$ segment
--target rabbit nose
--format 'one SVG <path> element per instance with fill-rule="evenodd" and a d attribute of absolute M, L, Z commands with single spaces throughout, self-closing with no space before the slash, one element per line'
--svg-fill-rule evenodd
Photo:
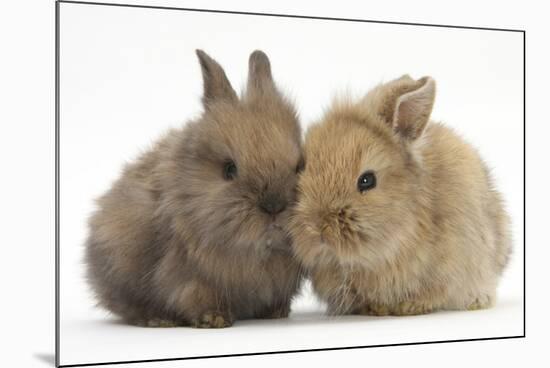
<path fill-rule="evenodd" d="M 262 211 L 268 214 L 273 215 L 278 214 L 286 209 L 287 205 L 287 201 L 279 196 L 272 194 L 268 194 L 263 197 L 260 201 L 259 206 Z"/>

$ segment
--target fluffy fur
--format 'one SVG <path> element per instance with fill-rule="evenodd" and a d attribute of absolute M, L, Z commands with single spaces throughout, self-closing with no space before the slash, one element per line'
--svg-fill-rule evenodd
<path fill-rule="evenodd" d="M 309 273 L 315 290 L 328 304 L 330 314 L 352 313 L 382 315 L 403 315 L 425 313 L 439 309 L 473 309 L 489 307 L 494 301 L 498 278 L 507 263 L 510 251 L 509 223 L 499 194 L 494 188 L 486 166 L 472 147 L 443 125 L 428 122 L 435 96 L 435 82 L 427 77 L 417 80 L 404 76 L 374 89 L 357 103 L 337 101 L 318 124 L 312 126 L 307 132 L 304 146 L 306 166 L 299 179 L 297 204 L 292 222 L 293 249 Z M 371 169 L 377 177 L 376 188 L 360 193 L 357 186 L 358 176 Z"/>
<path fill-rule="evenodd" d="M 98 200 L 98 208 L 89 221 L 90 232 L 86 245 L 86 260 L 89 281 L 101 305 L 130 323 L 151 326 L 191 325 L 197 327 L 229 327 L 235 319 L 285 317 L 301 279 L 300 265 L 292 258 L 289 236 L 286 231 L 290 208 L 295 199 L 297 168 L 302 158 L 300 130 L 295 109 L 279 92 L 273 82 L 269 60 L 263 52 L 256 51 L 250 55 L 248 85 L 242 97 L 238 98 L 220 65 L 205 53 L 197 50 L 204 81 L 204 113 L 198 120 L 189 122 L 184 128 L 171 131 L 135 162 L 128 165 L 109 191 Z M 224 169 L 229 161 L 235 162 L 236 174 L 233 180 L 226 178 Z"/>

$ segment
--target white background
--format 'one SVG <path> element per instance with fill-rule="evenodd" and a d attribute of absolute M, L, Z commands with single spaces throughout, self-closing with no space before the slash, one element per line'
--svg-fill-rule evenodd
<path fill-rule="evenodd" d="M 2 185 L 5 200 L 2 212 L 5 247 L 3 287 L 6 297 L 2 306 L 7 323 L 2 333 L 10 338 L 11 347 L 6 358 L 13 364 L 18 357 L 26 367 L 47 361 L 53 352 L 53 86 L 53 5 L 42 2 L 42 11 L 26 12 L 18 8 L 21 17 L 9 16 L 8 21 L 2 23 L 2 36 L 11 51 L 2 57 L 2 80 L 8 80 L 8 87 L 3 87 L 2 127 L 8 129 L 2 136 L 2 165 L 5 169 Z M 547 55 L 537 48 L 537 42 L 543 39 L 535 8 L 521 16 L 522 8 L 506 7 L 496 15 L 488 5 L 485 12 L 478 3 L 473 13 L 464 2 L 451 12 L 391 6 L 373 8 L 333 7 L 302 8 L 280 2 L 276 5 L 255 5 L 242 3 L 232 9 L 309 14 L 393 20 L 524 28 L 528 30 L 528 158 L 528 202 L 528 311 L 527 340 L 391 348 L 309 354 L 224 359 L 223 363 L 250 366 L 261 362 L 273 365 L 314 362 L 332 365 L 343 359 L 354 359 L 372 364 L 383 362 L 414 362 L 425 365 L 437 364 L 445 357 L 453 356 L 450 366 L 476 362 L 518 363 L 526 356 L 534 357 L 543 341 L 545 315 L 548 298 L 546 294 L 539 292 L 545 289 L 545 255 L 549 252 L 542 246 L 547 243 L 540 225 L 544 224 L 543 206 L 547 201 L 545 171 L 536 167 L 544 165 L 544 154 L 542 150 L 546 117 L 544 81 L 547 75 L 535 69 L 548 63 Z M 187 366 L 205 366 L 223 361 L 186 361 Z M 442 82 L 440 76 L 434 75 L 441 84 L 437 104 L 442 104 Z M 187 6 L 205 6 L 205 3 L 178 2 Z M 447 116 L 440 116 L 441 106 L 434 113 L 434 117 L 449 120 Z M 224 8 L 222 3 L 210 2 L 212 8 Z M 508 170 L 499 175 L 521 175 Z M 239 76 L 230 72 L 230 77 L 234 83 Z M 392 76 L 378 75 L 374 78 L 379 79 Z M 493 164 L 487 152 L 484 157 Z M 275 54 L 271 56 L 276 69 Z M 300 91 L 300 105 L 304 101 Z M 476 140 L 464 132 L 469 140 Z M 2 15 L 10 14 L 7 9 Z"/>

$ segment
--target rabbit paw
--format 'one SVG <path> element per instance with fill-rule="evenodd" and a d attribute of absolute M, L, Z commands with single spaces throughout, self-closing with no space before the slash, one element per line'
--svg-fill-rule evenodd
<path fill-rule="evenodd" d="M 492 298 L 484 296 L 476 298 L 472 303 L 468 305 L 466 309 L 471 311 L 476 310 L 486 309 L 491 307 L 493 303 L 493 302 Z"/>
<path fill-rule="evenodd" d="M 214 312 L 206 312 L 197 319 L 192 322 L 192 326 L 196 328 L 223 328 L 232 326 L 233 320 L 228 313 Z"/>
<path fill-rule="evenodd" d="M 405 301 L 398 304 L 394 310 L 392 314 L 399 316 L 403 316 L 416 315 L 431 313 L 434 309 L 432 305 L 428 303 L 426 303 L 415 301 Z"/>

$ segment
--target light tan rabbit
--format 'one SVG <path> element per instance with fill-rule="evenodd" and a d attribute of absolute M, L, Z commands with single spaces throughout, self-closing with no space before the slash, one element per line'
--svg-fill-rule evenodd
<path fill-rule="evenodd" d="M 473 148 L 447 127 L 429 121 L 435 95 L 435 81 L 427 76 L 415 81 L 407 75 L 377 87 L 356 103 L 337 102 L 322 119 L 308 130 L 304 146 L 306 165 L 299 179 L 297 204 L 292 224 L 295 254 L 309 272 L 315 291 L 329 306 L 329 312 L 334 314 L 351 313 L 382 315 L 405 315 L 426 313 L 439 309 L 475 309 L 490 307 L 494 301 L 498 281 L 510 255 L 509 219 L 503 208 L 501 197 L 495 189 L 486 166 Z"/>

